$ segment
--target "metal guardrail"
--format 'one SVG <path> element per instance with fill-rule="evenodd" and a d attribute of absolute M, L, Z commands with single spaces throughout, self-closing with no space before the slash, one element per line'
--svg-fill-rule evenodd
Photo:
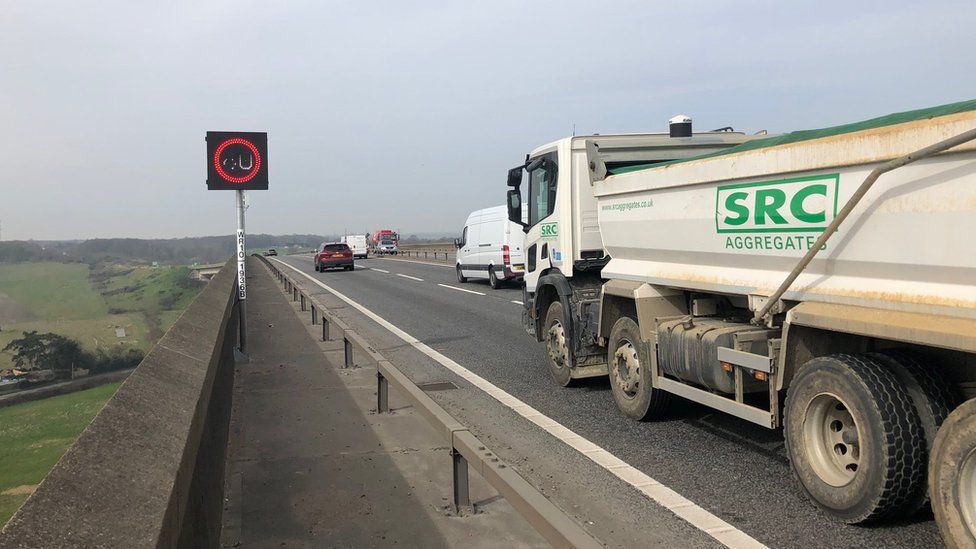
<path fill-rule="evenodd" d="M 354 353 L 357 348 L 376 365 L 377 391 L 377 414 L 389 412 L 388 397 L 391 384 L 415 407 L 450 445 L 453 467 L 453 500 L 455 512 L 473 511 L 469 493 L 468 480 L 469 469 L 473 469 L 496 490 L 554 547 L 599 548 L 603 546 L 512 468 L 499 458 L 466 427 L 454 418 L 393 364 L 373 348 L 366 339 L 333 314 L 319 301 L 296 284 L 294 279 L 264 257 L 256 256 L 260 258 L 282 286 L 284 292 L 300 305 L 300 311 L 310 311 L 312 325 L 322 325 L 321 341 L 331 341 L 342 337 L 344 358 L 342 368 L 354 366 Z"/>
<path fill-rule="evenodd" d="M 451 254 L 448 252 L 421 250 L 400 250 L 397 255 L 404 256 L 408 258 L 425 259 L 430 259 L 448 262 L 451 260 Z"/>

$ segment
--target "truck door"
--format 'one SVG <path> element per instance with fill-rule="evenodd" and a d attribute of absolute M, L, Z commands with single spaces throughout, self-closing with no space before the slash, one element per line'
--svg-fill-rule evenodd
<path fill-rule="evenodd" d="M 551 247 L 556 243 L 559 227 L 557 216 L 553 215 L 556 207 L 558 173 L 557 154 L 554 150 L 531 161 L 527 167 L 528 175 L 527 201 L 529 230 L 525 238 L 526 273 L 525 278 L 527 292 L 534 292 L 540 274 L 551 267 Z"/>

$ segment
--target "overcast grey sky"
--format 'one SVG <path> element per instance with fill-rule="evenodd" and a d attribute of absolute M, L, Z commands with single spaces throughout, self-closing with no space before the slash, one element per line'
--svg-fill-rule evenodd
<path fill-rule="evenodd" d="M 233 192 L 205 191 L 205 131 L 210 130 L 269 131 L 270 191 L 250 193 L 249 233 L 328 233 L 391 227 L 405 233 L 458 230 L 469 210 L 504 203 L 504 174 L 533 147 L 572 133 L 661 131 L 674 113 L 690 114 L 699 130 L 731 125 L 737 129 L 783 131 L 823 126 L 976 97 L 976 2 L 760 2 L 743 0 L 704 2 L 515 2 L 247 2 L 79 2 L 6 0 L 0 4 L 0 217 L 3 240 L 108 237 L 173 237 L 231 233 L 234 227 Z"/>

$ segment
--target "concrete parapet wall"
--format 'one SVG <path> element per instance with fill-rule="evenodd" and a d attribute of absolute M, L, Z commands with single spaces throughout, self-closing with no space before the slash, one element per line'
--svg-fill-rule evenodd
<path fill-rule="evenodd" d="M 223 473 L 234 371 L 234 355 L 238 326 L 235 302 L 236 284 L 234 264 L 227 264 L 132 373 L 0 534 L 0 548 L 25 547 L 143 547 L 216 546 L 221 522 Z"/>

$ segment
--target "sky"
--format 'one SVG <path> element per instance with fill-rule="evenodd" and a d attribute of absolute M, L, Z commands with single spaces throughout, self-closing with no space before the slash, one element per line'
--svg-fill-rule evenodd
<path fill-rule="evenodd" d="M 0 239 L 162 238 L 230 234 L 236 229 L 233 192 L 206 190 L 206 130 L 268 131 L 270 190 L 250 192 L 247 232 L 332 234 L 392 228 L 404 234 L 459 232 L 469 211 L 505 203 L 505 173 L 536 146 L 573 134 L 666 131 L 668 118 L 679 113 L 691 115 L 697 130 L 731 126 L 738 130 L 782 132 L 850 122 L 888 113 L 976 98 L 976 2 L 625 1 L 483 2 L 297 2 L 237 1 L 99 2 L 3 0 L 0 11 Z"/>

